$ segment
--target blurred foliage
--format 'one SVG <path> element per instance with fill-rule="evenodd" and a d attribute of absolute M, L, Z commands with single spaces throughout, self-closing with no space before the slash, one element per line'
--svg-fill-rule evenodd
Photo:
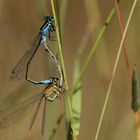
<path fill-rule="evenodd" d="M 50 0 L 26 0 L 22 1 L 14 0 L 9 1 L 7 0 L 1 0 L 0 3 L 0 61 L 0 109 L 4 108 L 24 99 L 29 95 L 33 95 L 41 91 L 43 86 L 35 86 L 24 81 L 24 79 L 14 82 L 9 80 L 9 74 L 13 67 L 23 54 L 25 50 L 29 47 L 37 33 L 42 23 L 42 15 L 52 15 Z M 81 125 L 79 138 L 80 140 L 93 139 L 95 135 L 101 111 L 106 94 L 105 94 L 109 84 L 113 67 L 121 37 L 116 18 L 115 16 L 109 25 L 103 38 L 100 42 L 99 46 L 82 80 L 82 94 L 81 96 L 82 100 Z M 60 14 L 66 17 L 62 28 L 62 42 L 64 59 L 66 67 L 67 80 L 70 88 L 73 82 L 73 66 L 75 62 L 75 58 L 77 54 L 77 50 L 83 36 L 88 23 L 92 26 L 92 32 L 80 60 L 82 65 L 88 54 L 90 49 L 106 19 L 109 12 L 114 6 L 114 1 L 100 1 L 72 0 L 66 2 L 66 9 L 64 8 L 65 13 Z M 123 54 L 122 52 L 119 62 L 107 107 L 99 137 L 100 140 L 115 140 L 122 139 L 133 140 L 134 134 L 133 113 L 130 107 L 131 103 L 131 83 L 128 78 Z M 63 99 L 56 102 L 47 104 L 47 112 L 46 133 L 44 137 L 41 136 L 40 131 L 40 126 L 41 116 L 37 116 L 37 121 L 32 131 L 29 131 L 28 126 L 32 113 L 26 116 L 25 119 L 11 127 L 4 129 L 0 129 L 0 139 L 5 140 L 28 140 L 48 139 L 52 132 L 58 118 L 63 111 Z M 139 12 L 140 2 L 138 2 L 130 25 L 126 37 L 125 42 L 127 45 L 128 56 L 130 63 L 130 67 L 137 63 L 137 76 L 140 77 L 139 53 L 140 49 L 139 31 L 140 19 Z M 44 79 L 51 75 L 55 75 L 55 67 L 45 54 L 41 48 L 34 59 L 34 60 L 30 74 L 37 79 Z M 122 21 L 124 26 L 133 2 L 134 1 L 120 1 L 120 8 L 122 15 Z M 54 140 L 66 140 L 66 135 L 65 124 L 63 119 L 57 129 Z M 55 51 L 53 46 L 54 42 L 48 42 L 51 49 Z M 60 4 L 59 8 L 61 8 L 61 1 Z"/>

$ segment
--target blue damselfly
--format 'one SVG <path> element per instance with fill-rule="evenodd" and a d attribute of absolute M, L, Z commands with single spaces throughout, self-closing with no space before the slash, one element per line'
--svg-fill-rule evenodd
<path fill-rule="evenodd" d="M 35 84 L 42 84 L 42 81 L 37 82 L 28 78 L 28 69 L 31 61 L 36 52 L 41 44 L 43 44 L 43 45 L 45 49 L 49 54 L 53 60 L 56 64 L 57 65 L 58 65 L 58 61 L 57 60 L 51 51 L 48 47 L 46 43 L 46 35 L 48 34 L 50 40 L 51 36 L 50 33 L 54 31 L 55 31 L 54 20 L 55 19 L 51 16 L 45 16 L 44 20 L 45 20 L 44 24 L 41 27 L 39 33 L 33 42 L 33 44 L 31 46 L 25 53 L 21 59 L 18 63 L 14 68 L 11 73 L 10 76 L 11 79 L 19 79 L 24 71 L 25 73 L 25 78 L 26 80 L 31 82 Z"/>

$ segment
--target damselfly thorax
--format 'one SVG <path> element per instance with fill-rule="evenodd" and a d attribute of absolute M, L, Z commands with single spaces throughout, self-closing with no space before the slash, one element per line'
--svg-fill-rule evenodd
<path fill-rule="evenodd" d="M 44 92 L 42 92 L 48 101 L 53 101 L 57 98 L 60 98 L 62 94 L 64 91 L 64 87 L 60 85 L 60 82 L 58 78 L 53 77 L 51 78 L 52 82 L 52 83 L 47 86 L 43 91 Z"/>

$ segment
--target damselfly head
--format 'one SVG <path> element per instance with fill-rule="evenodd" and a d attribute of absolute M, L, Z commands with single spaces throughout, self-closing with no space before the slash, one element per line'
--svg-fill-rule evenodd
<path fill-rule="evenodd" d="M 54 22 L 54 17 L 52 16 L 44 16 L 44 20 Z"/>
<path fill-rule="evenodd" d="M 65 87 L 62 83 L 62 86 L 60 83 L 60 79 L 56 77 L 52 77 L 49 79 L 53 82 L 51 83 L 56 86 L 59 91 L 59 92 L 63 93 L 65 91 Z"/>
<path fill-rule="evenodd" d="M 52 82 L 53 83 L 56 85 L 60 85 L 60 81 L 59 78 L 55 77 L 51 77 L 50 79 Z"/>

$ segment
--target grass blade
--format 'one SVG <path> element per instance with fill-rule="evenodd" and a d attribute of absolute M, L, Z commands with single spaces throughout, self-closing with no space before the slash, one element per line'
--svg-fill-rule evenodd
<path fill-rule="evenodd" d="M 119 1 L 117 0 L 115 0 L 115 9 L 116 7 L 117 20 L 120 32 L 122 38 L 123 34 L 123 28 L 121 14 L 119 8 Z M 126 66 L 129 79 L 130 80 L 131 79 L 131 75 L 132 71 L 130 67 L 128 58 L 127 47 L 125 42 L 123 42 L 123 49 L 124 53 L 125 61 Z"/>
<path fill-rule="evenodd" d="M 56 123 L 54 127 L 51 135 L 49 139 L 49 140 L 53 140 L 54 137 L 59 126 L 63 118 L 64 114 L 63 112 L 58 118 Z"/>
<path fill-rule="evenodd" d="M 94 44 L 91 49 L 88 56 L 85 61 L 83 66 L 82 67 L 79 75 L 74 85 L 78 85 L 76 84 L 79 83 L 79 82 L 83 76 L 87 68 L 90 63 L 95 52 L 104 34 L 107 28 L 107 26 L 110 22 L 113 16 L 114 16 L 115 11 L 114 7 L 110 12 L 107 18 L 105 23 L 101 29 Z M 75 91 L 75 86 L 74 89 Z"/>
<path fill-rule="evenodd" d="M 55 7 L 55 3 L 54 0 L 51 0 L 51 4 L 54 17 L 56 28 L 56 32 L 58 44 L 59 56 L 60 60 L 63 73 L 65 84 L 66 91 L 68 90 L 68 86 L 66 76 L 66 74 L 64 62 L 62 51 L 62 45 L 61 41 L 60 32 L 59 26 L 57 26 L 57 19 Z M 64 97 L 64 108 L 65 114 L 64 112 L 65 116 L 66 127 L 67 133 L 67 139 L 69 140 L 74 139 L 73 135 L 71 134 L 73 133 L 72 130 L 71 126 L 72 114 L 71 104 L 70 99 L 68 94 L 66 93 Z M 62 82 L 64 81 L 59 81 Z"/>
<path fill-rule="evenodd" d="M 106 96 L 103 107 L 99 121 L 99 122 L 96 133 L 94 140 L 97 140 L 99 135 L 100 130 L 102 122 L 106 108 L 110 93 L 113 82 L 115 76 L 116 70 L 118 63 L 122 48 L 123 43 L 126 35 L 126 33 L 128 29 L 128 27 L 130 23 L 131 18 L 135 8 L 137 1 L 138 0 L 135 0 L 133 4 L 128 18 L 126 24 L 122 38 L 120 43 L 119 48 L 116 59 L 113 70 L 112 75 L 112 77 L 108 88 Z"/>
<path fill-rule="evenodd" d="M 71 126 L 72 124 L 73 134 L 74 132 L 75 136 L 78 136 L 79 135 L 80 127 L 80 123 L 81 107 L 81 91 L 82 93 L 81 88 L 81 80 L 77 85 L 72 85 L 77 87 L 76 88 L 75 91 L 73 91 L 71 99 L 71 103 L 73 115 L 72 121 L 71 124 L 72 122 Z M 76 61 L 75 59 L 74 70 L 74 76 L 73 74 L 74 79 L 73 83 L 75 83 L 75 81 L 79 75 L 80 69 L 80 57 L 77 56 Z"/>

